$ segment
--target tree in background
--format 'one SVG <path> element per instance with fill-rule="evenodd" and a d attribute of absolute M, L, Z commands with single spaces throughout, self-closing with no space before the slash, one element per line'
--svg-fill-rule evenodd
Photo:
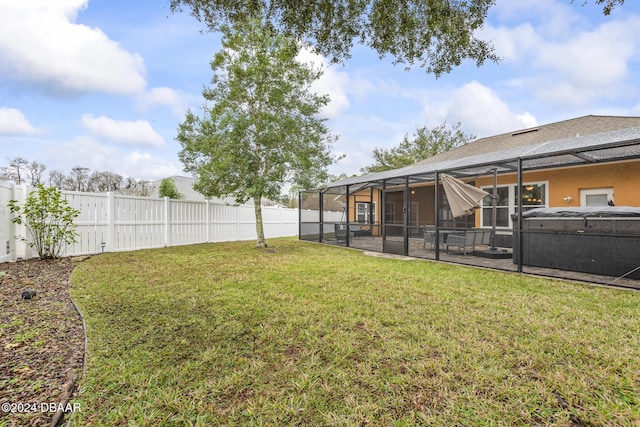
<path fill-rule="evenodd" d="M 97 171 L 91 172 L 89 168 L 81 166 L 75 166 L 69 175 L 59 170 L 53 170 L 49 172 L 48 186 L 63 190 L 86 192 L 112 192 L 138 196 L 150 196 L 152 189 L 151 182 L 129 177 L 125 179 L 122 175 L 107 171 Z M 7 159 L 9 165 L 1 168 L 0 179 L 10 180 L 20 184 L 28 183 L 34 187 L 44 183 L 43 172 L 47 169 L 46 165 L 39 163 L 35 161 L 31 162 L 21 156 L 14 159 Z"/>
<path fill-rule="evenodd" d="M 213 72 L 212 87 L 204 90 L 203 95 L 210 105 L 203 107 L 204 117 L 198 117 L 189 111 L 176 136 L 182 147 L 179 156 L 187 171 L 197 179 L 194 188 L 206 196 L 233 197 L 239 204 L 253 199 L 256 219 L 257 247 L 266 247 L 262 218 L 261 201 L 263 197 L 277 199 L 285 182 L 296 184 L 303 188 L 312 188 L 325 179 L 327 166 L 332 163 L 330 148 L 334 140 L 318 113 L 329 100 L 328 96 L 320 96 L 310 91 L 310 85 L 321 76 L 322 72 L 296 60 L 300 47 L 296 41 L 273 32 L 270 27 L 262 25 L 260 20 L 237 21 L 233 27 L 223 27 L 222 50 L 215 55 L 211 65 Z"/>
<path fill-rule="evenodd" d="M 34 161 L 27 164 L 27 174 L 30 180 L 30 185 L 35 186 L 42 184 L 42 174 L 46 169 L 46 165 Z"/>
<path fill-rule="evenodd" d="M 410 66 L 416 64 L 437 77 L 452 70 L 466 60 L 474 61 L 478 67 L 488 60 L 499 61 L 491 44 L 476 37 L 483 26 L 490 8 L 496 0 L 473 0 L 461 1 L 439 0 L 169 0 L 172 12 L 182 11 L 182 6 L 187 6 L 192 16 L 205 23 L 212 32 L 250 18 L 258 19 L 278 33 L 312 44 L 316 51 L 335 62 L 342 62 L 350 57 L 354 41 L 364 44 L 377 51 L 381 58 L 388 55 L 394 57 L 394 63 Z M 625 0 L 594 0 L 597 5 L 604 4 L 603 13 L 608 15 L 616 4 L 623 4 Z"/>
<path fill-rule="evenodd" d="M 13 159 L 7 159 L 8 163 L 8 166 L 2 168 L 2 178 L 8 180 L 13 181 L 17 184 L 23 184 L 27 179 L 27 171 L 29 163 L 25 158 L 17 157 Z"/>
<path fill-rule="evenodd" d="M 57 170 L 53 170 L 49 172 L 49 185 L 50 187 L 54 187 L 60 189 L 66 189 L 65 186 L 65 181 L 67 177 L 63 171 Z"/>
<path fill-rule="evenodd" d="M 159 188 L 159 197 L 168 197 L 172 199 L 179 199 L 182 197 L 177 188 L 173 179 L 171 178 L 166 178 L 161 181 Z"/>
<path fill-rule="evenodd" d="M 119 193 L 127 195 L 147 197 L 151 195 L 152 189 L 151 182 L 144 180 L 138 180 L 132 177 L 127 177 L 118 191 Z"/>
<path fill-rule="evenodd" d="M 71 179 L 70 183 L 72 187 L 70 190 L 82 192 L 90 191 L 89 187 L 89 183 L 90 169 L 86 167 L 77 166 L 71 169 Z"/>
<path fill-rule="evenodd" d="M 13 159 L 7 159 L 8 162 L 8 166 L 2 168 L 2 172 L 0 178 L 7 180 L 13 181 L 18 184 L 28 183 L 33 186 L 36 186 L 42 183 L 42 173 L 46 170 L 46 166 L 35 161 L 31 162 L 24 158 L 20 157 L 17 157 Z"/>
<path fill-rule="evenodd" d="M 89 180 L 88 186 L 91 190 L 89 191 L 102 192 L 117 192 L 121 189 L 124 180 L 123 176 L 112 172 L 106 171 L 95 171 L 90 175 Z"/>
<path fill-rule="evenodd" d="M 475 139 L 474 135 L 466 134 L 460 129 L 461 123 L 459 122 L 450 128 L 448 128 L 445 122 L 431 129 L 424 126 L 416 129 L 415 133 L 410 137 L 406 133 L 400 145 L 389 150 L 382 148 L 375 148 L 372 155 L 375 161 L 374 164 L 361 169 L 362 173 L 372 173 L 396 169 L 414 164 L 442 152 L 448 151 L 466 144 Z"/>

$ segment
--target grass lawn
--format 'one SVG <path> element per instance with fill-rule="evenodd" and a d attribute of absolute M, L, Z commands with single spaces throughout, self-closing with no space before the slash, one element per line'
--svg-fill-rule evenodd
<path fill-rule="evenodd" d="M 256 250 L 252 242 L 197 245 L 96 256 L 81 263 L 72 274 L 71 292 L 87 320 L 89 349 L 86 374 L 82 381 L 81 412 L 74 414 L 74 425 L 146 426 L 273 425 L 397 426 L 630 425 L 640 425 L 640 293 L 417 260 L 409 261 L 366 256 L 359 251 L 302 242 L 292 239 L 273 239 L 268 250 Z"/>

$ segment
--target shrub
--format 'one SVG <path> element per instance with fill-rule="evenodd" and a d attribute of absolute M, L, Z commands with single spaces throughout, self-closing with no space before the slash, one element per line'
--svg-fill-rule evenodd
<path fill-rule="evenodd" d="M 28 242 L 29 246 L 35 249 L 41 258 L 46 259 L 59 257 L 66 245 L 76 242 L 76 226 L 73 221 L 81 213 L 77 210 L 72 208 L 62 196 L 60 191 L 54 187 L 46 188 L 40 184 L 35 191 L 30 192 L 23 207 L 19 207 L 17 200 L 10 200 L 8 206 L 12 214 L 16 215 L 11 222 L 18 224 L 24 224 L 33 239 L 29 242 L 25 236 L 17 236 L 23 241 Z"/>
<path fill-rule="evenodd" d="M 162 181 L 159 187 L 159 197 L 168 197 L 172 199 L 180 199 L 181 195 L 178 191 L 174 181 L 170 178 L 166 178 L 162 180 Z"/>

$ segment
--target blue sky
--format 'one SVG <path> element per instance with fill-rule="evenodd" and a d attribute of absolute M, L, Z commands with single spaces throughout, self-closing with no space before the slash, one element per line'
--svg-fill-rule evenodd
<path fill-rule="evenodd" d="M 0 0 L 0 166 L 19 156 L 67 173 L 76 165 L 151 180 L 184 173 L 177 155 L 180 148 L 174 137 L 188 107 L 198 111 L 203 102 L 201 91 L 211 80 L 210 60 L 219 48 L 219 35 L 200 32 L 205 27 L 187 14 L 171 14 L 166 0 Z M 361 46 L 354 47 L 352 59 L 344 65 L 328 66 L 324 59 L 306 52 L 303 59 L 325 64 L 325 74 L 315 87 L 319 92 L 330 94 L 332 101 L 323 112 L 333 133 L 341 137 L 333 148 L 336 155 L 345 154 L 345 158 L 331 167 L 329 172 L 353 174 L 372 162 L 371 153 L 375 147 L 390 148 L 399 144 L 404 134 L 413 132 L 418 126 L 461 122 L 465 132 L 481 137 L 590 114 L 640 116 L 640 4 L 630 0 L 606 18 L 592 0 L 584 7 L 581 0 L 497 0 L 480 35 L 492 42 L 503 61 L 498 64 L 488 63 L 480 68 L 467 63 L 438 79 L 418 68 L 406 72 L 403 66 L 393 66 L 391 57 L 380 60 L 375 52 Z"/>

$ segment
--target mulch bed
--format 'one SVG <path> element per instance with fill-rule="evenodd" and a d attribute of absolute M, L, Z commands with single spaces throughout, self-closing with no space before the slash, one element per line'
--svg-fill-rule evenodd
<path fill-rule="evenodd" d="M 66 258 L 55 260 L 31 260 L 0 264 L 0 406 L 0 426 L 47 426 L 62 416 L 58 410 L 67 405 L 75 390 L 77 381 L 82 371 L 84 352 L 84 332 L 81 319 L 69 298 L 69 278 L 74 267 L 73 260 Z M 22 299 L 22 293 L 26 290 L 36 291 L 34 299 Z"/>

